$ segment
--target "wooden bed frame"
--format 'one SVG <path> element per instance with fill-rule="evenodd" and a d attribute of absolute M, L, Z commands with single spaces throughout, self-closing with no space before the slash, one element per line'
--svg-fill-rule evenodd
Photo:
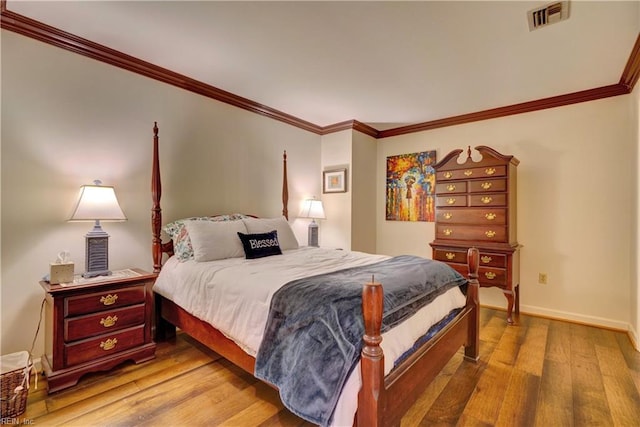
<path fill-rule="evenodd" d="M 478 255 L 478 251 L 472 247 L 468 252 L 469 278 L 466 305 L 458 315 L 443 329 L 385 377 L 384 372 L 384 355 L 380 346 L 383 305 L 383 287 L 378 283 L 363 283 L 363 315 L 365 327 L 364 346 L 361 355 L 362 386 L 358 399 L 358 408 L 354 424 L 363 427 L 388 426 L 399 426 L 402 415 L 409 409 L 429 383 L 433 380 L 456 352 L 463 346 L 466 360 L 478 361 L 479 348 Z M 155 293 L 155 340 L 163 340 L 174 336 L 177 327 L 225 358 L 253 375 L 255 360 L 219 331 L 207 323 L 194 317 L 168 299 Z M 161 184 L 158 149 L 158 126 L 154 123 L 152 183 L 152 228 L 153 232 L 152 251 L 155 274 L 160 271 L 164 254 L 173 255 L 172 241 L 162 242 L 161 237 L 162 220 L 160 203 L 161 193 Z M 287 161 L 285 152 L 283 158 L 283 215 L 288 218 Z"/>

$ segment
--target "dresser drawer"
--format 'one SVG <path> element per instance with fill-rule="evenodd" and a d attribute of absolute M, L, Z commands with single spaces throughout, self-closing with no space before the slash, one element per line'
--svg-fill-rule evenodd
<path fill-rule="evenodd" d="M 460 195 L 436 196 L 436 207 L 462 207 L 467 206 L 467 194 L 462 194 Z"/>
<path fill-rule="evenodd" d="M 107 292 L 101 292 L 78 296 L 65 298 L 65 317 L 66 317 L 96 312 L 145 302 L 145 286 L 133 286 L 114 290 Z"/>
<path fill-rule="evenodd" d="M 446 171 L 436 171 L 436 181 L 441 182 L 449 180 L 471 179 L 478 178 L 485 178 L 506 176 L 507 170 L 505 165 L 493 166 L 474 168 L 469 168 Z"/>
<path fill-rule="evenodd" d="M 436 184 L 436 194 L 439 195 L 453 194 L 462 193 L 467 193 L 467 181 L 454 181 L 456 182 L 451 182 L 439 184 Z"/>
<path fill-rule="evenodd" d="M 488 253 L 480 252 L 479 266 L 484 267 L 490 267 L 507 268 L 507 259 L 506 255 L 500 254 Z"/>
<path fill-rule="evenodd" d="M 469 192 L 473 193 L 488 192 L 499 192 L 506 191 L 506 177 L 501 179 L 497 179 L 475 180 L 469 182 Z"/>
<path fill-rule="evenodd" d="M 437 249 L 433 250 L 433 259 L 435 260 L 442 261 L 448 263 L 461 263 L 466 265 L 467 259 L 467 250 Z"/>
<path fill-rule="evenodd" d="M 128 329 L 115 333 L 109 334 L 105 334 L 95 338 L 77 342 L 72 344 L 65 344 L 65 352 L 66 366 L 70 366 L 97 359 L 144 344 L 144 324 L 140 326 Z"/>
<path fill-rule="evenodd" d="M 433 259 L 436 260 L 448 263 L 458 263 L 466 265 L 467 261 L 467 249 L 455 249 L 439 248 L 433 250 Z M 480 252 L 479 267 L 488 267 L 507 268 L 507 259 L 506 255 L 500 254 Z"/>
<path fill-rule="evenodd" d="M 436 239 L 463 240 L 468 240 L 490 242 L 506 242 L 507 234 L 507 230 L 505 226 L 470 226 L 460 225 L 438 224 L 436 227 Z"/>
<path fill-rule="evenodd" d="M 145 319 L 145 304 L 138 304 L 136 305 L 114 310 L 104 311 L 98 314 L 87 315 L 65 319 L 64 340 L 68 342 L 116 331 L 144 323 Z"/>
<path fill-rule="evenodd" d="M 478 274 L 478 280 L 480 285 L 484 287 L 494 287 L 507 288 L 506 271 L 505 269 L 498 269 L 494 268 L 480 267 Z M 468 269 L 466 264 L 450 263 L 446 263 L 466 278 L 469 277 Z"/>
<path fill-rule="evenodd" d="M 507 198 L 506 194 L 502 193 L 503 194 L 486 194 L 482 195 L 478 194 L 469 196 L 469 206 L 474 207 L 487 206 L 485 207 L 502 206 L 506 206 Z"/>
<path fill-rule="evenodd" d="M 478 278 L 480 285 L 485 286 L 491 286 L 506 287 L 506 270 L 497 268 L 479 267 Z"/>
<path fill-rule="evenodd" d="M 440 223 L 451 223 L 477 225 L 488 225 L 495 224 L 502 225 L 506 224 L 506 208 L 470 208 L 465 210 L 455 209 L 441 209 L 437 211 L 437 216 L 436 220 Z"/>

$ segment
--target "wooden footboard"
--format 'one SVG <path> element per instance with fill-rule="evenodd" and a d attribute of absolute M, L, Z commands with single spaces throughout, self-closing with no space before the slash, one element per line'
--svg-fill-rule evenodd
<path fill-rule="evenodd" d="M 426 387 L 461 347 L 465 346 L 465 358 L 476 361 L 478 357 L 479 343 L 479 314 L 477 273 L 478 269 L 478 250 L 469 248 L 468 261 L 470 274 L 466 305 L 458 315 L 443 329 L 391 372 L 388 376 L 384 377 L 384 354 L 380 346 L 383 305 L 383 286 L 378 283 L 363 284 L 363 314 L 365 327 L 364 344 L 361 359 L 362 387 L 359 394 L 356 421 L 357 425 L 367 427 L 399 425 L 402 416 Z M 194 317 L 168 299 L 156 294 L 155 299 L 155 340 L 170 338 L 177 327 L 238 366 L 253 374 L 256 359 L 248 355 L 237 345 L 212 326 Z M 162 218 L 160 205 L 161 185 L 158 149 L 158 128 L 154 123 L 153 163 L 152 172 L 152 228 L 153 232 L 152 249 L 154 272 L 161 271 L 163 254 L 172 255 L 173 249 L 171 242 L 163 243 L 161 239 Z M 288 192 L 287 187 L 287 166 L 285 153 L 283 159 L 283 215 L 287 215 Z"/>
<path fill-rule="evenodd" d="M 479 251 L 471 247 L 468 252 L 469 281 L 466 306 L 448 325 L 420 347 L 409 357 L 395 368 L 388 376 L 384 377 L 384 355 L 380 345 L 382 341 L 381 330 L 383 307 L 383 287 L 378 283 L 372 282 L 364 284 L 363 295 L 363 314 L 365 327 L 364 344 L 361 356 L 362 387 L 359 394 L 356 425 L 370 427 L 399 425 L 403 414 L 410 408 L 430 382 L 436 377 L 461 346 L 465 345 L 465 358 L 477 361 L 479 349 L 479 313 L 477 272 L 479 264 Z"/>

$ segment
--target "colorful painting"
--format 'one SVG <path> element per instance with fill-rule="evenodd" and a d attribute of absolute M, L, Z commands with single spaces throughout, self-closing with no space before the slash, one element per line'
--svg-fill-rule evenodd
<path fill-rule="evenodd" d="M 435 218 L 435 171 L 433 166 L 436 162 L 436 151 L 430 151 L 408 154 L 387 157 L 386 209 L 386 219 L 400 221 L 422 221 L 433 222 Z"/>

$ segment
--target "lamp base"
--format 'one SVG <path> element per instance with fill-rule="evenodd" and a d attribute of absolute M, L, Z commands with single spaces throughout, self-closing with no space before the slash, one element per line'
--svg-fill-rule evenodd
<path fill-rule="evenodd" d="M 319 246 L 318 241 L 318 224 L 314 221 L 316 220 L 312 220 L 308 227 L 308 246 L 318 247 Z"/>
<path fill-rule="evenodd" d="M 101 276 L 109 276 L 113 273 L 109 270 L 104 270 L 102 271 L 88 271 L 83 273 L 82 276 L 84 278 L 91 278 Z"/>
<path fill-rule="evenodd" d="M 86 278 L 112 274 L 108 267 L 108 243 L 109 235 L 103 231 L 98 220 L 93 229 L 85 235 L 86 243 L 85 273 L 81 275 Z"/>

